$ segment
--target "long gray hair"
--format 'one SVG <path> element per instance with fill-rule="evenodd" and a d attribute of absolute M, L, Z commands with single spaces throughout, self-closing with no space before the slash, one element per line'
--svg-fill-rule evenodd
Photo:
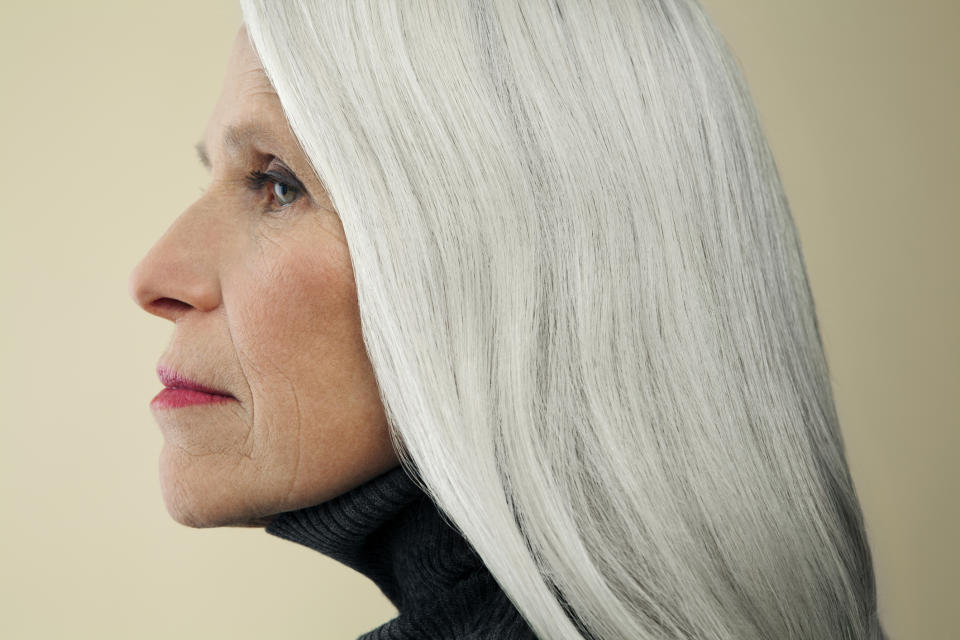
<path fill-rule="evenodd" d="M 296 135 L 342 220 L 354 269 L 362 329 L 397 452 L 450 522 L 464 535 L 540 639 L 884 639 L 877 613 L 875 576 L 859 502 L 849 472 L 805 265 L 786 197 L 749 93 L 733 55 L 696 0 L 283 1 L 240 0 L 247 31 Z"/>

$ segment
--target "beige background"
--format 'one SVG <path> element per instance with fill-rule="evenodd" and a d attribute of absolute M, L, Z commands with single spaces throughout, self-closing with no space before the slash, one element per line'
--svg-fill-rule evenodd
<path fill-rule="evenodd" d="M 125 288 L 131 268 L 208 181 L 192 150 L 217 97 L 230 44 L 241 20 L 233 1 L 4 2 L 0 11 L 0 185 L 2 292 L 0 491 L 0 638 L 258 638 L 268 634 L 292 638 L 350 639 L 395 615 L 395 609 L 366 578 L 318 554 L 255 529 L 188 529 L 171 520 L 162 503 L 156 468 L 162 439 L 147 404 L 160 387 L 152 369 L 172 333 L 172 324 L 136 308 Z M 706 5 L 742 62 L 780 168 L 800 233 L 824 338 L 852 471 L 865 513 L 877 568 L 883 620 L 893 640 L 956 638 L 958 508 L 960 345 L 960 280 L 958 207 L 960 79 L 956 32 L 960 11 L 955 0 L 706 0 Z"/>

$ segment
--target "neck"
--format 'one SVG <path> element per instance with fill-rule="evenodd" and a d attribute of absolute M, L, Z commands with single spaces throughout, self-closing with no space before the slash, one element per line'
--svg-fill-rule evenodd
<path fill-rule="evenodd" d="M 359 572 L 372 580 L 400 612 L 397 617 L 363 636 L 362 640 L 389 640 L 395 638 L 462 638 L 469 633 L 473 637 L 535 639 L 534 635 L 473 548 L 401 466 L 391 470 L 337 497 L 318 505 L 280 514 L 266 526 L 267 533 L 309 547 Z"/>

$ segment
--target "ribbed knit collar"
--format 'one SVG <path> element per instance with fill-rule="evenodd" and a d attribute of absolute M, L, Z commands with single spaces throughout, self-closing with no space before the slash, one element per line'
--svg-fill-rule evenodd
<path fill-rule="evenodd" d="M 360 636 L 357 640 L 395 640 L 498 639 L 537 640 L 532 631 L 469 543 L 447 520 L 435 504 L 407 474 L 401 465 L 324 503 L 278 515 L 265 529 L 269 534 L 307 546 L 361 573 L 373 581 L 398 610 L 399 616 Z"/>

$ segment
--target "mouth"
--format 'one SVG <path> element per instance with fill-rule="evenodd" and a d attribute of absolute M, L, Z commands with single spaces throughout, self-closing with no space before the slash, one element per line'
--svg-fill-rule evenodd
<path fill-rule="evenodd" d="M 232 395 L 225 391 L 202 383 L 191 380 L 175 370 L 161 365 L 157 367 L 157 375 L 163 385 L 168 388 L 173 389 L 181 389 L 194 391 L 213 396 L 217 396 L 236 399 Z"/>

